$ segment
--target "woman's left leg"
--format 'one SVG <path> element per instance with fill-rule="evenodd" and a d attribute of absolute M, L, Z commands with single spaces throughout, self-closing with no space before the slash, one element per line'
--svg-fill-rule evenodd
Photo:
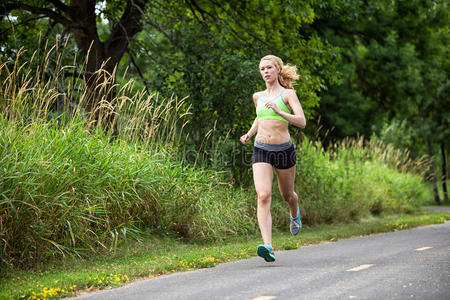
<path fill-rule="evenodd" d="M 280 192 L 282 197 L 288 204 L 290 208 L 291 217 L 297 217 L 298 207 L 298 195 L 295 193 L 294 188 L 296 165 L 288 169 L 276 169 L 278 184 Z"/>

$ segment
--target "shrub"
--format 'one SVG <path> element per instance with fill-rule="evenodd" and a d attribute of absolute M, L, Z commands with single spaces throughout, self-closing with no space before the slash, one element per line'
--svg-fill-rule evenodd
<path fill-rule="evenodd" d="M 319 143 L 314 143 L 306 138 L 297 146 L 298 152 L 298 159 L 296 189 L 300 199 L 304 223 L 310 224 L 336 222 L 347 222 L 357 220 L 363 216 L 374 214 L 401 212 L 409 212 L 424 203 L 427 189 L 420 175 L 406 172 L 401 165 L 396 169 L 384 163 L 378 155 L 367 156 L 362 154 L 366 152 L 371 152 L 371 144 L 357 146 L 356 142 L 350 147 L 339 147 L 337 151 L 324 151 Z M 389 158 L 389 154 L 383 156 Z"/>
<path fill-rule="evenodd" d="M 7 130 L 0 131 L 1 160 L 0 188 L 1 192 L 0 203 L 1 215 L 0 234 L 2 258 L 28 264 L 32 260 L 45 261 L 52 256 L 73 253 L 81 254 L 89 249 L 93 250 L 99 246 L 113 250 L 117 241 L 132 237 L 136 238 L 146 230 L 155 233 L 173 233 L 194 240 L 222 239 L 230 235 L 240 235 L 255 231 L 255 220 L 248 217 L 253 212 L 249 201 L 253 201 L 252 197 L 224 182 L 221 174 L 176 162 L 168 153 L 152 151 L 134 144 L 112 139 L 101 131 L 89 132 L 83 123 L 75 122 L 69 127 L 59 127 L 54 123 L 35 123 L 25 127 L 12 124 L 0 116 L 0 125 Z"/>

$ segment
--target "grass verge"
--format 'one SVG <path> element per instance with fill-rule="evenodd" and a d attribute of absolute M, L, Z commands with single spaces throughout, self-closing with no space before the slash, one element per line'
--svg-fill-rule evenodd
<path fill-rule="evenodd" d="M 99 255 L 88 260 L 68 259 L 56 265 L 42 266 L 33 271 L 10 271 L 7 275 L 0 279 L 0 299 L 50 299 L 76 295 L 82 293 L 95 290 L 120 286 L 129 282 L 143 278 L 151 278 L 159 275 L 202 268 L 209 268 L 221 263 L 241 259 L 249 258 L 256 255 L 255 247 L 260 241 L 260 236 L 248 236 L 229 239 L 224 243 L 192 244 L 173 237 L 167 236 L 149 239 L 146 243 L 129 244 L 118 249 L 114 255 L 105 256 Z M 340 239 L 363 235 L 408 229 L 419 226 L 442 223 L 450 219 L 450 213 L 426 211 L 420 211 L 413 214 L 402 214 L 363 219 L 359 223 L 322 225 L 303 228 L 301 235 L 293 238 L 288 231 L 275 231 L 273 243 L 276 251 L 296 249 L 300 247 L 327 241 L 336 241 Z"/>

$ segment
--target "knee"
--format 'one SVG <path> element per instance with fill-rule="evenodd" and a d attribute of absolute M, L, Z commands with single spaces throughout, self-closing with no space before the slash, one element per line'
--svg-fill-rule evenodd
<path fill-rule="evenodd" d="M 287 202 L 290 203 L 292 201 L 296 201 L 298 198 L 296 193 L 292 191 L 291 192 L 287 192 L 281 193 L 282 198 Z"/>
<path fill-rule="evenodd" d="M 269 204 L 271 199 L 271 192 L 269 191 L 258 191 L 257 194 L 258 200 L 258 204 L 263 205 Z"/>

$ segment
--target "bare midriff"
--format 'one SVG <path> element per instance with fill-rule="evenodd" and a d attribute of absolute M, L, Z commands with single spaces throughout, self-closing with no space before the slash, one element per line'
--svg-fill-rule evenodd
<path fill-rule="evenodd" d="M 272 120 L 258 120 L 258 129 L 257 134 L 255 138 L 258 142 L 269 144 L 281 144 L 290 141 L 290 135 L 288 129 L 288 124 L 282 121 L 278 120 Z"/>

